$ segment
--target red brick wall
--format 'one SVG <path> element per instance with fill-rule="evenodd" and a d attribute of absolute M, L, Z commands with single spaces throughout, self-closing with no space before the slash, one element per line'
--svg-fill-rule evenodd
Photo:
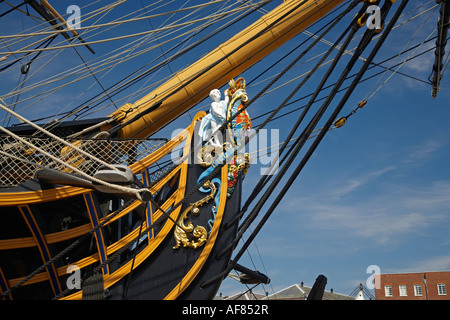
<path fill-rule="evenodd" d="M 450 300 L 450 271 L 446 271 L 444 272 L 426 272 L 420 273 L 386 274 L 380 274 L 380 281 L 381 283 L 378 287 L 377 278 L 375 281 L 375 296 L 377 300 L 426 300 L 428 291 L 428 300 Z M 438 295 L 438 283 L 445 283 L 446 295 Z M 422 289 L 422 296 L 415 296 L 414 284 L 421 285 Z M 392 296 L 389 297 L 385 296 L 385 285 L 392 285 Z M 400 296 L 399 287 L 401 285 L 406 285 L 406 296 Z M 424 273 L 426 277 L 426 287 L 424 281 Z"/>

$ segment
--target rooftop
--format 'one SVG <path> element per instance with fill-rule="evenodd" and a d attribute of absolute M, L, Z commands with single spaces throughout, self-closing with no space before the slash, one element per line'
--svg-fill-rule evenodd
<path fill-rule="evenodd" d="M 272 294 L 268 295 L 257 294 L 250 291 L 248 292 L 243 292 L 230 296 L 216 297 L 217 300 L 306 300 L 310 291 L 311 291 L 311 287 L 300 284 L 294 284 L 290 286 Z M 324 291 L 323 298 L 322 300 L 355 300 L 355 298 L 344 294 L 336 293 L 331 289 L 331 291 Z"/>

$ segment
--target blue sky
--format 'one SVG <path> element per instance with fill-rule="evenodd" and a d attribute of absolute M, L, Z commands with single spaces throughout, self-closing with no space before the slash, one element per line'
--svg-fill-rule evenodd
<path fill-rule="evenodd" d="M 382 273 L 450 270 L 450 172 L 448 163 L 450 155 L 450 95 L 449 84 L 445 85 L 434 100 L 430 97 L 431 85 L 397 74 L 391 78 L 368 100 L 368 104 L 349 119 L 344 127 L 329 132 L 278 207 L 240 262 L 245 266 L 260 270 L 271 278 L 271 285 L 256 288 L 255 292 L 275 292 L 294 283 L 312 284 L 320 273 L 328 278 L 327 290 L 348 294 L 360 283 L 365 284 L 369 274 L 365 272 L 370 265 L 378 265 Z M 435 5 L 435 1 L 411 1 L 404 12 L 420 8 L 401 18 L 404 21 L 424 11 L 418 18 L 394 30 L 374 61 L 379 62 L 427 39 L 435 31 L 438 9 L 426 11 Z M 23 110 L 23 114 L 33 119 L 55 112 L 57 107 L 69 110 L 101 90 L 92 77 L 87 77 L 46 97 Z M 134 101 L 152 89 L 147 86 L 191 62 L 259 17 L 262 13 L 256 12 L 213 40 L 211 44 L 202 46 L 164 68 L 160 72 L 113 98 L 116 101 L 138 90 L 143 86 L 145 90 L 117 103 Z M 104 88 L 167 50 L 175 43 L 168 43 L 119 66 L 100 72 L 97 75 Z M 47 58 L 38 60 L 32 67 L 33 72 L 43 65 L 41 73 L 32 80 L 37 81 L 83 63 L 72 50 L 65 49 L 46 65 Z M 298 80 L 256 101 L 248 111 L 253 118 L 276 107 L 300 80 Z M 402 65 L 400 71 L 425 81 L 430 74 L 434 58 L 434 50 Z M 368 97 L 392 74 L 388 71 L 377 84 L 378 77 L 360 84 L 342 111 L 343 116 L 355 108 L 358 101 Z M 305 39 L 305 34 L 299 36 L 243 75 L 249 81 L 265 67 Z M 119 6 L 101 17 L 98 23 L 104 23 L 132 12 L 151 2 L 134 0 Z M 79 48 L 80 54 L 89 62 L 135 39 L 92 45 L 97 54 L 93 56 L 84 48 Z M 148 30 L 150 25 L 145 20 L 138 24 L 129 24 L 91 38 L 95 40 Z M 1 34 L 10 34 L 32 24 L 18 16 L 0 18 Z M 270 123 L 270 129 L 279 130 L 281 141 L 300 110 Z M 15 69 L 1 75 L 2 97 L 18 83 L 19 70 Z M 318 58 L 292 68 L 279 84 L 307 72 Z M 219 290 L 226 296 L 247 288 L 228 278 Z M 257 163 L 250 170 L 244 182 L 247 191 L 261 178 Z M 174 122 L 171 127 L 160 132 L 156 136 L 170 136 L 171 130 L 187 126 L 191 120 L 188 115 Z M 79 5 L 84 13 L 86 1 L 59 1 L 55 6 L 61 13 L 70 4 Z M 312 79 L 293 99 L 298 99 L 312 92 L 319 76 Z M 152 20 L 153 29 L 166 25 L 179 17 L 175 16 L 166 21 L 167 17 Z M 170 2 L 154 12 L 177 9 L 182 5 L 180 1 Z M 247 91 L 250 97 L 256 94 L 267 82 L 250 85 Z M 343 29 L 347 20 L 324 39 L 332 42 Z M 115 108 L 104 102 L 98 116 L 110 114 Z M 22 94 L 22 98 L 48 90 L 53 84 Z M 328 46 L 321 42 L 308 58 L 327 50 Z M 413 53 L 417 54 L 432 47 L 435 41 L 429 41 Z M 285 109 L 292 110 L 306 103 L 308 99 L 303 99 Z M 207 110 L 210 101 L 206 100 L 195 109 Z M 92 9 L 112 2 L 101 1 L 93 4 Z M 401 55 L 395 63 L 401 62 L 413 52 Z M 184 6 L 196 5 L 201 1 L 185 1 Z M 384 69 L 372 68 L 366 75 L 371 75 Z M 272 1 L 266 8 L 274 8 L 281 1 Z M 19 103 L 17 109 L 26 107 L 30 102 Z M 449 79 L 448 72 L 442 80 L 443 84 Z M 316 32 L 321 25 L 317 25 L 309 31 Z M 274 70 L 280 71 L 289 60 Z M 382 64 L 388 68 L 392 60 Z M 233 3 L 224 1 L 220 6 Z M 355 40 L 349 48 L 357 46 Z M 244 200 L 249 192 L 243 192 Z M 85 91 L 93 83 L 93 88 Z"/>

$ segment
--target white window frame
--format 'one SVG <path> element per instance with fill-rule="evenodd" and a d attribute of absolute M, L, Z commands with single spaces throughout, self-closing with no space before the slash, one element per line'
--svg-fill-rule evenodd
<path fill-rule="evenodd" d="M 445 283 L 438 283 L 437 286 L 438 291 L 438 295 L 447 295 L 446 290 L 446 288 Z"/>
<path fill-rule="evenodd" d="M 392 285 L 386 285 L 384 286 L 385 292 L 385 297 L 391 297 L 393 296 Z"/>
<path fill-rule="evenodd" d="M 401 297 L 407 296 L 407 289 L 406 285 L 399 285 L 399 296 L 403 296 Z"/>
<path fill-rule="evenodd" d="M 417 296 L 423 296 L 422 285 L 420 284 L 414 284 L 414 295 Z"/>

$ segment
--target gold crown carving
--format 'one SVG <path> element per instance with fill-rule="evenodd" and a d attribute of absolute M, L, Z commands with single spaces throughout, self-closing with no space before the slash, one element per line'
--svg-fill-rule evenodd
<path fill-rule="evenodd" d="M 241 77 L 236 80 L 232 79 L 229 82 L 229 89 L 227 89 L 227 95 L 231 98 L 234 94 L 234 93 L 240 89 L 244 89 L 246 88 L 246 84 L 244 78 Z"/>

